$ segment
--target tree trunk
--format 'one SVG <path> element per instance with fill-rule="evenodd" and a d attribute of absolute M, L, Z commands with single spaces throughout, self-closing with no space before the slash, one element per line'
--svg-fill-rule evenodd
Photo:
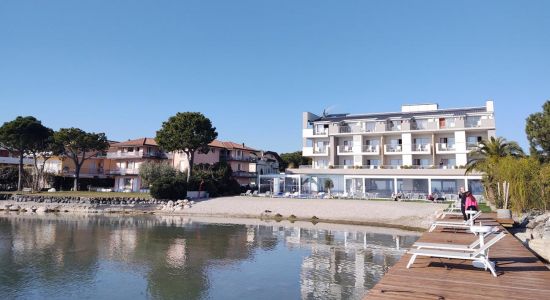
<path fill-rule="evenodd" d="M 73 189 L 74 191 L 78 191 L 78 185 L 79 177 L 80 173 L 81 165 L 77 164 L 75 168 L 75 176 Z"/>
<path fill-rule="evenodd" d="M 22 185 L 23 167 L 23 161 L 24 155 L 23 157 L 23 153 L 21 150 L 19 158 L 18 175 L 18 191 L 22 191 Z"/>
<path fill-rule="evenodd" d="M 192 170 L 194 162 L 194 151 L 190 151 L 187 155 L 188 162 L 187 179 L 187 183 L 189 183 L 192 174 Z"/>

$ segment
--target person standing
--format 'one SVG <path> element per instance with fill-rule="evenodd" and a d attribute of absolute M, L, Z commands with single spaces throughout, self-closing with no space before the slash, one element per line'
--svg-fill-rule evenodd
<path fill-rule="evenodd" d="M 459 191 L 459 195 L 461 208 L 461 212 L 463 216 L 464 221 L 466 221 L 468 219 L 465 212 L 466 208 L 466 203 L 467 193 L 464 188 L 465 187 L 460 187 Z"/>

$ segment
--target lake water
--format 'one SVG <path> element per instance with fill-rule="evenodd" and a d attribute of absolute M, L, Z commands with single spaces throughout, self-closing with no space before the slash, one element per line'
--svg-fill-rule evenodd
<path fill-rule="evenodd" d="M 362 299 L 368 291 L 419 237 L 418 233 L 394 229 L 322 224 L 233 220 L 161 216 L 70 216 L 15 214 L 0 214 L 0 299 L 7 299 L 274 299 Z"/>

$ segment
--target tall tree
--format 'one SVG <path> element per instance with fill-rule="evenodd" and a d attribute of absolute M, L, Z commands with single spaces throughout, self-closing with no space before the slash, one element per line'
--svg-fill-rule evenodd
<path fill-rule="evenodd" d="M 482 141 L 477 149 L 471 152 L 471 158 L 466 165 L 467 169 L 467 173 L 472 171 L 476 169 L 480 171 L 487 171 L 485 170 L 480 170 L 480 168 L 488 163 L 492 159 L 497 159 L 501 157 L 511 156 L 516 157 L 520 157 L 524 156 L 524 152 L 520 146 L 516 142 L 512 141 L 508 141 L 504 138 L 500 137 L 490 137 L 490 139 Z"/>
<path fill-rule="evenodd" d="M 524 153 L 521 147 L 514 141 L 508 141 L 504 138 L 500 137 L 496 138 L 492 137 L 488 140 L 482 141 L 477 149 L 471 152 L 471 157 L 466 166 L 466 174 L 476 170 L 484 173 L 483 178 L 483 184 L 489 201 L 499 206 L 501 205 L 500 200 L 497 196 L 497 186 L 495 170 L 496 170 L 500 159 L 504 157 L 523 157 Z"/>
<path fill-rule="evenodd" d="M 180 112 L 170 118 L 162 124 L 162 128 L 156 133 L 156 140 L 160 147 L 166 151 L 183 152 L 186 156 L 188 162 L 187 177 L 187 183 L 190 180 L 194 162 L 194 156 L 196 152 L 204 153 L 208 153 L 209 149 L 208 144 L 217 138 L 217 133 L 210 120 L 202 114 L 197 112 Z"/>
<path fill-rule="evenodd" d="M 550 162 L 550 99 L 543 104 L 543 111 L 532 114 L 526 119 L 526 132 L 530 147 L 530 154 L 543 162 Z"/>
<path fill-rule="evenodd" d="M 0 127 L 0 144 L 13 154 L 19 156 L 18 177 L 18 191 L 22 191 L 23 167 L 23 162 L 25 155 L 27 155 L 30 150 L 36 146 L 37 142 L 46 140 L 51 134 L 51 129 L 43 126 L 41 122 L 32 116 L 23 117 L 19 115 L 15 120 L 4 123 L 2 127 Z"/>
<path fill-rule="evenodd" d="M 301 165 L 310 165 L 312 161 L 312 159 L 308 157 L 304 157 L 301 151 L 294 151 L 296 152 L 286 153 L 282 153 L 280 156 L 282 160 L 282 162 L 280 165 L 280 171 L 284 171 L 287 168 L 296 168 L 300 166 Z"/>
<path fill-rule="evenodd" d="M 107 150 L 109 146 L 107 139 L 104 133 L 89 133 L 77 128 L 63 128 L 54 134 L 54 138 L 55 142 L 62 146 L 61 153 L 71 159 L 75 165 L 74 191 L 77 191 L 81 168 L 85 161 L 96 155 L 100 152 Z"/>
<path fill-rule="evenodd" d="M 54 131 L 48 128 L 48 134 L 41 139 L 37 139 L 29 150 L 29 154 L 32 156 L 34 162 L 33 183 L 33 190 L 38 190 L 41 188 L 40 184 L 44 181 L 44 172 L 47 161 L 51 158 L 62 153 L 63 153 L 63 145 L 55 141 L 54 135 Z"/>

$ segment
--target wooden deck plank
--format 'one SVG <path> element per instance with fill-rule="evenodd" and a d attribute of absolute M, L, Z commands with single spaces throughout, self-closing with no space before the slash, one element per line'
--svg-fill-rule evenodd
<path fill-rule="evenodd" d="M 490 249 L 491 260 L 495 262 L 498 277 L 493 277 L 489 271 L 474 268 L 469 261 L 418 257 L 412 267 L 408 270 L 406 266 L 411 256 L 406 253 L 369 292 L 365 299 L 474 299 L 478 300 L 489 299 L 550 299 L 550 270 L 532 253 L 511 234 L 507 235 Z M 468 244 L 477 239 L 474 235 L 464 230 L 457 230 L 442 228 L 438 228 L 435 232 L 425 232 L 418 241 L 422 242 Z M 497 222 L 495 214 L 483 214 L 479 219 L 482 225 L 499 226 L 501 230 L 506 230 Z"/>

